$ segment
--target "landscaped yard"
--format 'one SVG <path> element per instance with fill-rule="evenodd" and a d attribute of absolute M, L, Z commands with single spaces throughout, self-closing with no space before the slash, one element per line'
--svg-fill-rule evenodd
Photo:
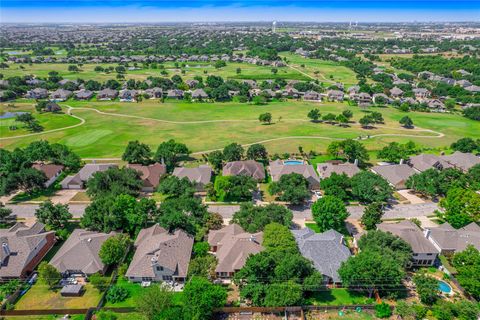
<path fill-rule="evenodd" d="M 348 290 L 343 288 L 336 288 L 326 291 L 321 291 L 313 293 L 308 299 L 307 297 L 306 305 L 342 305 L 363 304 L 367 304 L 374 303 L 374 299 L 368 299 L 368 297 L 362 293 L 354 292 Z"/>
<path fill-rule="evenodd" d="M 172 138 L 184 143 L 194 152 L 205 152 L 213 149 L 222 148 L 228 143 L 235 142 L 243 144 L 264 143 L 270 153 L 298 152 L 298 147 L 302 146 L 305 151 L 325 152 L 329 143 L 335 139 L 356 138 L 360 135 L 365 137 L 369 134 L 372 138 L 361 141 L 370 149 L 377 150 L 392 141 L 405 142 L 412 140 L 425 147 L 436 148 L 443 148 L 462 137 L 480 138 L 480 122 L 467 119 L 455 114 L 422 113 L 416 112 L 408 113 L 416 125 L 424 129 L 430 129 L 446 134 L 442 138 L 435 132 L 401 128 L 397 121 L 406 114 L 392 108 L 369 108 L 381 112 L 385 120 L 385 124 L 375 129 L 363 129 L 356 123 L 347 128 L 308 121 L 307 112 L 313 108 L 320 108 L 323 114 L 330 112 L 338 114 L 345 109 L 353 110 L 354 115 L 353 120 L 358 121 L 365 113 L 357 107 L 348 106 L 344 103 L 317 103 L 298 101 L 272 102 L 264 106 L 257 106 L 232 102 L 224 103 L 215 103 L 161 102 L 149 100 L 138 103 L 106 102 L 88 102 L 70 101 L 61 104 L 83 109 L 74 109 L 73 114 L 86 120 L 85 124 L 73 128 L 52 132 L 46 132 L 32 136 L 0 140 L 0 147 L 10 149 L 28 144 L 39 139 L 43 139 L 64 144 L 71 148 L 81 156 L 91 158 L 103 158 L 120 157 L 129 141 L 136 140 L 149 144 L 154 151 L 161 142 Z M 258 115 L 264 112 L 271 112 L 275 123 L 269 126 L 261 125 L 258 120 Z M 14 111 L 33 111 L 33 106 L 24 104 L 22 108 L 18 107 Z M 68 117 L 68 115 L 44 114 L 45 118 Z M 6 104 L 0 104 L 0 111 L 12 111 Z"/>
<path fill-rule="evenodd" d="M 85 191 L 79 191 L 68 201 L 73 202 L 88 202 L 91 200 Z"/>
<path fill-rule="evenodd" d="M 47 285 L 37 282 L 20 299 L 15 305 L 16 310 L 48 309 L 61 309 L 66 308 L 81 309 L 98 306 L 97 305 L 100 300 L 101 293 L 90 284 L 85 284 L 85 293 L 80 297 L 62 297 L 60 294 L 60 289 L 54 291 L 49 289 Z"/>

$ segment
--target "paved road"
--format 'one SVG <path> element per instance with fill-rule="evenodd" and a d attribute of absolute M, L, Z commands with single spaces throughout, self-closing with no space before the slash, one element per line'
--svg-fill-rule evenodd
<path fill-rule="evenodd" d="M 387 208 L 383 216 L 383 219 L 391 219 L 423 217 L 434 215 L 434 211 L 439 209 L 437 203 L 423 203 L 421 204 L 411 204 L 395 205 L 390 208 Z M 347 208 L 350 214 L 350 218 L 356 219 L 360 219 L 362 215 L 364 210 L 364 206 L 351 206 Z"/>
<path fill-rule="evenodd" d="M 12 215 L 18 218 L 31 218 L 35 216 L 35 211 L 40 205 L 26 204 L 21 205 L 6 205 L 6 207 L 12 209 Z M 83 216 L 85 209 L 87 205 L 83 204 L 73 204 L 69 206 L 69 210 L 72 214 L 74 218 L 79 218 Z"/>

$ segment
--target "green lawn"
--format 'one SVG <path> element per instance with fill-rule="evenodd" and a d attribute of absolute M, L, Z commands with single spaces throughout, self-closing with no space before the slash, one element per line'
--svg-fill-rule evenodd
<path fill-rule="evenodd" d="M 367 304 L 374 303 L 373 299 L 368 299 L 368 297 L 361 293 L 356 292 L 352 292 L 346 289 L 342 288 L 335 288 L 327 291 L 322 291 L 316 292 L 310 295 L 307 299 L 306 304 L 309 305 L 342 305 L 363 304 Z"/>
<path fill-rule="evenodd" d="M 299 101 L 272 102 L 265 106 L 257 106 L 232 102 L 224 103 L 159 102 L 150 100 L 138 103 L 104 102 L 87 102 L 69 101 L 60 105 L 85 108 L 73 110 L 73 114 L 85 119 L 86 123 L 78 127 L 26 137 L 0 140 L 0 147 L 10 149 L 28 144 L 39 139 L 44 139 L 65 144 L 83 157 L 120 157 L 129 141 L 137 139 L 150 145 L 154 151 L 162 141 L 172 138 L 184 143 L 194 152 L 201 152 L 224 147 L 227 143 L 236 142 L 243 144 L 263 142 L 271 153 L 297 152 L 300 145 L 307 152 L 311 150 L 324 153 L 328 144 L 334 139 L 355 138 L 359 136 L 380 135 L 363 141 L 368 149 L 377 150 L 392 141 L 405 142 L 412 140 L 425 147 L 436 148 L 445 148 L 458 139 L 465 136 L 480 138 L 480 122 L 467 119 L 455 114 L 417 113 L 407 113 L 418 127 L 441 131 L 445 136 L 441 138 L 432 138 L 436 134 L 415 129 L 409 130 L 401 128 L 397 121 L 406 114 L 392 108 L 369 108 L 380 111 L 385 119 L 384 127 L 366 130 L 354 124 L 347 128 L 320 123 L 310 123 L 305 115 L 314 107 L 320 108 L 322 113 L 332 112 L 338 114 L 345 109 L 353 110 L 355 122 L 363 116 L 365 111 L 342 103 L 315 103 Z M 274 123 L 269 126 L 261 125 L 258 121 L 258 115 L 265 112 L 272 112 Z M 54 119 L 59 116 L 70 120 L 65 124 L 56 123 L 54 127 L 71 125 L 71 120 L 79 121 L 66 115 L 42 114 L 43 117 Z M 16 107 L 14 111 L 32 111 L 33 106 Z M 0 112 L 12 110 L 7 104 L 0 104 Z M 412 136 L 406 137 L 392 136 L 392 134 L 406 134 Z M 95 108 L 108 114 L 100 114 L 90 108 Z"/>
<path fill-rule="evenodd" d="M 53 291 L 48 289 L 48 286 L 41 283 L 37 282 L 27 292 L 15 305 L 16 310 L 47 309 L 61 309 L 65 308 L 80 309 L 94 307 L 99 303 L 101 293 L 90 284 L 85 284 L 85 293 L 80 297 L 62 297 L 60 294 L 60 290 Z"/>

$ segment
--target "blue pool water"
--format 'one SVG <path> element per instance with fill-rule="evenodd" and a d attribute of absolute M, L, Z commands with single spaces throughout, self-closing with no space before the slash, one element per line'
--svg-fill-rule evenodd
<path fill-rule="evenodd" d="M 299 160 L 286 160 L 282 163 L 284 163 L 284 165 L 299 165 L 303 164 L 303 161 Z"/>
<path fill-rule="evenodd" d="M 439 290 L 443 293 L 451 293 L 452 289 L 451 290 L 450 284 L 449 286 L 446 282 L 442 281 L 438 281 L 438 286 Z"/>
<path fill-rule="evenodd" d="M 28 113 L 26 112 L 6 112 L 0 115 L 0 119 L 4 119 L 13 118 L 17 116 L 18 115 Z"/>

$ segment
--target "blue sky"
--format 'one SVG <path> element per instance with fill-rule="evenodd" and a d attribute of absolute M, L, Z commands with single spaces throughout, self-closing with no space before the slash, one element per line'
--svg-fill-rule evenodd
<path fill-rule="evenodd" d="M 239 0 L 235 1 L 227 0 L 222 1 L 214 0 L 123 0 L 98 1 L 90 0 L 1 0 L 0 5 L 0 22 L 7 22 L 151 22 L 205 22 L 238 21 L 299 21 L 332 22 L 357 21 L 362 22 L 400 22 L 423 21 L 480 21 L 480 0 L 460 1 L 432 0 L 406 1 L 397 0 L 369 1 L 358 0 L 354 1 L 344 0 L 315 1 L 271 0 Z"/>

